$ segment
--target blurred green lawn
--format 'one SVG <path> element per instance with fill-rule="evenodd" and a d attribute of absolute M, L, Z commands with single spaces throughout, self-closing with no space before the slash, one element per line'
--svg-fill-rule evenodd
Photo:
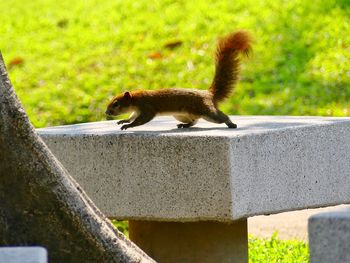
<path fill-rule="evenodd" d="M 231 99 L 222 105 L 223 111 L 232 114 L 317 115 L 345 116 L 350 115 L 350 0 L 309 1 L 289 0 L 268 1 L 248 0 L 233 1 L 221 0 L 214 1 L 200 0 L 195 1 L 107 0 L 103 1 L 91 0 L 35 0 L 31 1 L 17 0 L 7 0 L 1 2 L 0 48 L 9 68 L 9 73 L 16 90 L 35 127 L 102 120 L 106 104 L 113 95 L 121 91 L 137 89 L 154 89 L 166 87 L 180 87 L 205 89 L 210 85 L 214 71 L 213 58 L 217 37 L 242 28 L 249 30 L 255 39 L 253 56 L 243 62 L 242 79 Z M 173 49 L 168 49 L 163 46 L 174 41 L 181 41 L 181 45 Z"/>

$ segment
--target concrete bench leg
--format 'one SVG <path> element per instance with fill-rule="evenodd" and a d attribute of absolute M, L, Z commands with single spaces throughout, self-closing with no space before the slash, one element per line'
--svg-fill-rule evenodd
<path fill-rule="evenodd" d="M 311 263 L 346 262 L 350 262 L 350 208 L 345 208 L 334 211 L 317 214 L 309 218 L 308 228 L 309 234 L 310 260 Z"/>
<path fill-rule="evenodd" d="M 203 221 L 205 222 L 190 222 L 186 223 L 174 222 L 138 221 L 129 221 L 129 233 L 130 239 L 134 242 L 150 256 L 160 263 L 199 262 L 205 263 L 208 262 L 233 262 L 237 263 L 242 262 L 247 263 L 248 261 L 247 219 L 231 223 L 226 223 Z"/>

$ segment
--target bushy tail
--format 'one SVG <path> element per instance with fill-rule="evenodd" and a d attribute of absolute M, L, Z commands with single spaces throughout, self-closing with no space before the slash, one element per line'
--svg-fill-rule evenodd
<path fill-rule="evenodd" d="M 209 90 L 213 95 L 213 99 L 215 104 L 227 98 L 230 94 L 238 80 L 239 74 L 239 63 L 240 65 L 239 53 L 242 53 L 248 55 L 251 49 L 251 37 L 247 32 L 243 31 L 237 31 L 219 40 L 217 49 L 216 54 L 216 66 L 214 79 L 212 84 Z"/>

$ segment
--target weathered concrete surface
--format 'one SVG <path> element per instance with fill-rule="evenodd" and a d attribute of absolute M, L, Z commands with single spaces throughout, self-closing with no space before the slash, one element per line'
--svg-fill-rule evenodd
<path fill-rule="evenodd" d="M 122 219 L 139 219 L 171 221 L 195 221 L 202 220 L 229 221 L 261 214 L 268 214 L 299 209 L 350 203 L 350 118 L 255 116 L 240 117 L 232 116 L 232 120 L 238 124 L 239 129 L 228 129 L 223 125 L 201 122 L 194 129 L 176 129 L 176 122 L 171 118 L 158 118 L 146 125 L 125 131 L 121 131 L 114 121 L 91 123 L 39 129 L 39 133 L 49 147 L 103 212 L 110 216 Z"/>
<path fill-rule="evenodd" d="M 232 223 L 210 222 L 191 222 L 187 223 L 175 222 L 129 221 L 129 237 L 150 256 L 158 262 L 176 263 L 181 262 L 193 262 L 210 263 L 214 262 L 229 263 L 233 263 L 248 262 L 247 220 L 243 219 Z"/>
<path fill-rule="evenodd" d="M 47 252 L 45 248 L 41 247 L 0 247 L 0 263 L 47 263 Z"/>
<path fill-rule="evenodd" d="M 311 263 L 347 262 L 350 262 L 350 208 L 346 208 L 337 211 L 318 214 L 310 217 L 308 226 L 309 234 L 310 260 Z"/>

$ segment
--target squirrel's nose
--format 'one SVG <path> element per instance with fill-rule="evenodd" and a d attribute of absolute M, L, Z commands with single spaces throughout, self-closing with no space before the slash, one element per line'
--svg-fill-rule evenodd
<path fill-rule="evenodd" d="M 111 115 L 111 113 L 109 109 L 108 108 L 105 112 L 106 115 Z"/>

